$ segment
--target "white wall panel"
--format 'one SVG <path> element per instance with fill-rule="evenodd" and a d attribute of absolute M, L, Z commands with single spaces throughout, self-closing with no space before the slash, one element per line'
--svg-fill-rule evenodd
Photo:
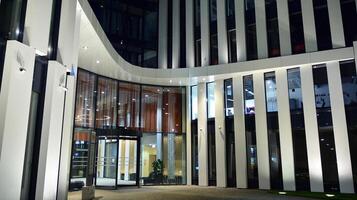
<path fill-rule="evenodd" d="M 208 151 L 207 124 L 207 108 L 206 87 L 206 83 L 201 83 L 199 84 L 198 85 L 198 153 L 199 179 L 199 183 L 197 183 L 201 186 L 208 186 Z"/>
<path fill-rule="evenodd" d="M 306 52 L 312 52 L 317 51 L 317 46 L 316 33 L 314 15 L 313 2 L 310 0 L 301 0 L 302 17 L 303 21 L 303 26 L 305 42 L 305 46 Z"/>
<path fill-rule="evenodd" d="M 258 57 L 259 59 L 268 57 L 268 53 L 267 34 L 266 18 L 265 1 L 259 0 L 255 0 L 255 11 L 256 23 L 257 49 Z"/>
<path fill-rule="evenodd" d="M 195 54 L 194 43 L 195 45 L 194 36 L 194 0 L 186 0 L 185 5 L 186 11 L 185 9 L 186 17 L 186 42 L 186 65 L 189 69 L 189 67 L 194 67 L 195 65 Z"/>
<path fill-rule="evenodd" d="M 313 82 L 312 65 L 307 65 L 300 68 L 301 76 L 301 84 L 303 103 L 304 118 L 306 139 L 307 151 L 309 169 L 310 185 L 312 192 L 324 192 L 323 184 L 322 169 L 320 151 L 319 140 L 319 136 L 315 103 L 314 83 Z"/>
<path fill-rule="evenodd" d="M 200 9 L 201 15 L 200 19 L 201 25 L 201 66 L 209 66 L 210 64 L 210 28 L 209 23 L 210 25 L 209 5 L 209 0 L 200 0 Z"/>
<path fill-rule="evenodd" d="M 246 48 L 246 42 L 245 23 L 245 5 L 244 0 L 235 0 L 235 14 L 236 36 L 237 54 L 237 58 L 238 62 L 245 61 L 246 61 L 247 57 Z"/>
<path fill-rule="evenodd" d="M 281 162 L 283 182 L 284 190 L 291 191 L 295 191 L 295 181 L 294 158 L 293 143 L 291 121 L 290 114 L 289 99 L 288 86 L 287 73 L 286 69 L 279 69 L 274 73 L 276 74 L 277 98 L 278 112 L 279 128 L 279 132 L 281 155 Z"/>
<path fill-rule="evenodd" d="M 343 25 L 342 18 L 341 10 L 340 1 L 334 0 L 327 0 L 328 11 L 330 27 L 331 32 L 331 36 L 332 44 L 333 48 L 336 48 L 345 47 L 345 41 Z"/>
<path fill-rule="evenodd" d="M 24 32 L 24 40 L 23 38 L 24 43 L 36 49 L 45 55 L 46 55 L 48 51 L 49 37 L 51 19 L 52 9 L 52 4 L 53 0 L 32 0 L 27 2 L 27 5 Z"/>
<path fill-rule="evenodd" d="M 236 178 L 238 188 L 247 188 L 247 163 L 246 144 L 245 127 L 244 104 L 243 81 L 243 76 L 239 75 L 233 78 L 233 84 L 234 106 L 234 121 L 235 141 L 235 145 L 236 167 Z"/>
<path fill-rule="evenodd" d="M 256 131 L 257 149 L 258 171 L 259 185 L 259 189 L 270 189 L 270 172 L 269 153 L 267 129 L 266 109 L 265 94 L 264 73 L 260 72 L 253 73 L 253 80 L 255 100 L 255 115 Z"/>
<path fill-rule="evenodd" d="M 173 7 L 172 10 L 172 68 L 179 68 L 180 66 L 180 1 L 175 0 L 171 2 Z"/>
<path fill-rule="evenodd" d="M 215 97 L 215 127 L 216 161 L 216 183 L 217 187 L 226 187 L 227 183 L 226 162 L 226 144 L 225 117 L 225 112 L 224 107 L 225 109 L 224 94 L 224 83 L 223 79 L 219 80 L 215 80 L 215 89 L 214 93 Z"/>
<path fill-rule="evenodd" d="M 345 109 L 340 71 L 340 67 L 339 62 L 330 62 L 326 64 L 327 68 L 327 73 L 328 77 L 330 98 L 332 115 L 334 137 L 335 143 L 336 156 L 340 188 L 341 193 L 354 193 L 354 188 L 352 168 L 348 136 L 348 131 L 347 127 Z"/>
<path fill-rule="evenodd" d="M 168 0 L 159 0 L 159 22 L 158 27 L 159 25 L 158 34 L 158 68 L 162 69 L 166 69 L 168 65 L 168 55 L 167 51 L 168 47 Z"/>
<path fill-rule="evenodd" d="M 226 10 L 226 1 L 219 0 L 216 2 L 217 6 L 217 28 L 218 52 L 218 63 L 220 64 L 224 64 L 228 63 L 228 44 L 227 37 Z"/>
<path fill-rule="evenodd" d="M 290 28 L 290 22 L 288 4 L 288 0 L 277 0 L 277 6 L 278 22 L 279 32 L 280 50 L 281 56 L 290 55 L 291 55 L 292 51 L 291 47 Z"/>
<path fill-rule="evenodd" d="M 64 105 L 65 90 L 61 87 L 65 83 L 66 75 L 65 77 L 66 68 L 62 65 L 55 61 L 49 61 L 47 75 L 45 99 L 43 115 L 42 133 L 41 138 L 39 158 L 37 179 L 36 192 L 36 199 L 42 199 L 49 200 L 56 199 L 57 193 L 57 186 L 59 171 L 61 142 Z"/>
<path fill-rule="evenodd" d="M 2 199 L 20 199 L 21 188 L 25 153 L 28 125 L 28 119 L 30 110 L 33 75 L 35 59 L 35 50 L 27 46 L 16 41 L 8 41 L 7 44 L 4 63 L 3 76 L 1 87 L 0 100 L 0 176 L 2 181 L 0 181 L 0 193 Z M 23 72 L 19 71 L 20 66 L 27 70 Z"/>

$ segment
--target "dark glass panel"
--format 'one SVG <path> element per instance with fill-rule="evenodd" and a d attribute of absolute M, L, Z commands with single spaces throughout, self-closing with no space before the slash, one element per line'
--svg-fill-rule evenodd
<path fill-rule="evenodd" d="M 357 41 L 357 30 L 355 26 L 357 19 L 356 6 L 356 2 L 353 0 L 340 0 L 341 6 L 341 12 L 343 21 L 344 33 L 346 45 L 347 47 L 353 46 L 353 41 Z"/>
<path fill-rule="evenodd" d="M 258 188 L 259 182 L 258 177 L 258 173 L 257 150 L 256 136 L 255 115 L 255 103 L 254 96 L 253 79 L 253 75 L 243 76 L 244 101 L 245 123 L 246 138 L 247 168 L 248 188 Z"/>
<path fill-rule="evenodd" d="M 330 26 L 328 11 L 327 4 L 327 0 L 313 0 L 314 14 L 316 30 L 316 34 L 317 40 L 318 50 L 325 50 L 330 49 L 332 48 L 332 44 Z"/>
<path fill-rule="evenodd" d="M 77 82 L 76 99 L 75 122 L 75 126 L 78 127 L 88 127 L 93 128 L 94 126 L 94 115 L 95 113 L 94 102 L 96 94 L 96 75 L 93 74 L 79 69 L 78 73 Z"/>
<path fill-rule="evenodd" d="M 180 1 L 180 62 L 179 67 L 182 68 L 186 68 L 186 1 Z"/>
<path fill-rule="evenodd" d="M 266 99 L 267 117 L 268 142 L 269 149 L 270 163 L 270 177 L 271 189 L 283 189 L 282 172 L 281 166 L 280 145 L 279 130 L 279 126 L 277 104 L 276 83 L 275 72 L 265 73 L 265 95 Z"/>
<path fill-rule="evenodd" d="M 275 0 L 265 0 L 266 16 L 267 33 L 268 45 L 268 51 L 269 57 L 273 57 L 280 56 L 280 49 L 279 30 L 278 24 L 277 7 L 277 1 Z"/>
<path fill-rule="evenodd" d="M 229 52 L 228 50 L 229 56 L 229 63 L 233 63 L 237 62 L 237 50 L 236 41 L 237 43 L 236 38 L 236 30 L 230 30 L 232 31 L 228 31 L 228 44 Z"/>
<path fill-rule="evenodd" d="M 207 139 L 208 145 L 208 185 L 211 186 L 215 186 L 216 184 L 216 152 L 215 133 L 215 119 L 213 118 L 207 120 L 207 133 L 208 141 Z"/>
<path fill-rule="evenodd" d="M 230 187 L 236 187 L 236 172 L 235 151 L 235 141 L 234 128 L 233 95 L 233 86 L 232 79 L 228 79 L 224 81 L 225 87 L 225 128 L 226 149 L 226 156 L 227 186 Z"/>
<path fill-rule="evenodd" d="M 198 178 L 199 174 L 198 169 L 199 169 L 198 162 L 198 126 L 197 122 L 198 102 L 198 87 L 196 86 L 191 86 L 191 95 L 190 93 L 191 99 L 190 97 L 191 105 L 191 145 L 192 147 L 191 152 L 192 150 L 191 154 L 192 170 L 191 168 L 192 176 L 192 184 L 194 185 L 198 185 Z"/>
<path fill-rule="evenodd" d="M 201 56 L 201 39 L 197 40 L 196 39 L 195 46 L 195 66 L 198 67 L 202 65 Z"/>
<path fill-rule="evenodd" d="M 301 0 L 288 0 L 289 15 L 290 29 L 290 34 L 292 49 L 292 53 L 294 54 L 305 53 L 305 46 L 304 35 L 301 6 Z"/>
<path fill-rule="evenodd" d="M 213 34 L 215 35 L 211 35 L 210 40 L 210 65 L 217 65 L 218 63 L 218 43 L 217 34 Z"/>
<path fill-rule="evenodd" d="M 200 0 L 194 0 L 194 38 L 195 44 L 194 42 L 195 48 L 195 65 L 196 67 L 201 66 L 201 34 L 200 9 Z"/>
<path fill-rule="evenodd" d="M 315 102 L 317 113 L 317 119 L 319 131 L 320 146 L 320 150 L 322 166 L 323 174 L 324 190 L 327 192 L 339 192 L 339 182 L 337 168 L 337 163 L 336 158 L 334 136 L 330 103 L 327 73 L 326 65 L 320 65 L 318 66 L 314 66 L 313 70 L 313 74 L 315 94 Z"/>
<path fill-rule="evenodd" d="M 309 191 L 310 189 L 309 171 L 308 164 L 307 152 L 306 139 L 303 108 L 302 98 L 301 83 L 300 70 L 301 69 L 297 68 L 287 70 L 288 86 L 289 92 L 290 112 L 292 131 L 293 142 L 294 154 L 295 178 L 296 186 L 296 190 L 301 191 Z"/>
<path fill-rule="evenodd" d="M 209 26 L 210 30 L 210 65 L 214 65 L 218 64 L 218 45 L 217 26 L 217 0 L 209 0 L 209 4 L 210 24 Z"/>
<path fill-rule="evenodd" d="M 247 55 L 247 59 L 249 60 L 253 60 L 258 58 L 257 53 L 257 43 L 256 28 L 255 9 L 255 4 L 254 0 L 245 0 L 245 16 L 246 36 L 246 41 Z"/>
<path fill-rule="evenodd" d="M 120 82 L 119 83 L 119 90 L 118 111 L 118 127 L 124 127 L 125 129 L 132 130 L 139 130 L 140 126 L 139 116 L 140 114 L 140 85 L 130 83 Z"/>
<path fill-rule="evenodd" d="M 340 62 L 340 67 L 342 83 L 343 92 L 347 124 L 349 140 L 351 157 L 353 176 L 355 191 L 357 190 L 357 83 L 356 68 L 354 60 L 350 61 Z"/>
<path fill-rule="evenodd" d="M 115 128 L 116 126 L 117 117 L 116 113 L 117 107 L 117 81 L 108 78 L 98 77 L 98 84 L 97 88 L 98 90 L 96 102 L 97 105 L 96 110 L 96 128 L 103 128 L 101 129 L 110 128 Z"/>
<path fill-rule="evenodd" d="M 234 29 L 235 29 L 235 4 L 234 0 L 225 0 L 226 2 L 226 13 L 227 29 L 228 31 Z"/>

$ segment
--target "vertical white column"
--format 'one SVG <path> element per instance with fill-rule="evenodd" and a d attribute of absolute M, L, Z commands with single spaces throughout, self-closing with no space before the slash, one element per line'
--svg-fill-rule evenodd
<path fill-rule="evenodd" d="M 225 128 L 225 114 L 224 109 L 225 105 L 224 100 L 224 81 L 222 80 L 216 80 L 215 83 L 215 92 L 214 90 L 215 98 L 215 127 L 216 155 L 216 171 L 217 187 L 226 187 L 227 183 L 226 166 L 226 138 L 225 133 L 226 135 Z"/>
<path fill-rule="evenodd" d="M 233 78 L 233 84 L 234 106 L 234 122 L 235 140 L 235 144 L 236 166 L 236 178 L 238 188 L 247 188 L 247 166 L 246 143 L 245 129 L 244 102 L 243 79 L 242 75 L 237 75 L 239 76 Z"/>
<path fill-rule="evenodd" d="M 72 139 L 73 131 L 73 120 L 75 104 L 76 80 L 75 74 L 71 74 L 73 75 L 67 77 L 67 88 L 68 90 L 66 94 L 65 107 L 63 126 L 62 142 L 59 174 L 58 189 L 57 200 L 66 199 L 68 195 L 68 189 L 71 158 Z M 66 16 L 62 23 L 65 23 L 64 20 L 67 22 L 67 30 L 62 26 L 60 29 L 59 40 L 61 41 L 67 38 L 72 42 L 70 43 L 65 43 L 59 42 L 59 53 L 66 51 L 71 52 L 71 54 L 65 52 L 65 56 L 58 56 L 67 67 L 70 71 L 73 66 L 75 73 L 77 70 L 78 61 L 79 41 L 79 36 L 81 16 L 81 10 L 79 6 L 77 1 L 65 0 L 67 1 L 63 1 L 63 6 L 65 10 L 61 14 L 62 16 L 67 14 L 70 9 L 70 13 L 71 17 Z"/>
<path fill-rule="evenodd" d="M 245 23 L 245 4 L 244 0 L 235 0 L 235 15 L 236 33 L 236 37 L 237 55 L 237 59 L 239 62 L 244 61 L 246 61 L 247 57 L 246 48 L 246 42 Z"/>
<path fill-rule="evenodd" d="M 279 34 L 280 48 L 281 56 L 291 55 L 292 53 L 291 41 L 290 34 L 290 26 L 289 15 L 288 4 L 288 0 L 277 0 L 277 8 L 278 20 Z"/>
<path fill-rule="evenodd" d="M 186 125 L 186 150 L 187 152 L 186 157 L 187 167 L 186 171 L 187 179 L 187 185 L 192 185 L 192 142 L 191 123 L 191 105 L 192 107 L 191 100 L 191 88 L 192 87 L 188 86 L 186 88 L 186 120 L 187 118 Z"/>
<path fill-rule="evenodd" d="M 200 18 L 201 24 L 201 66 L 208 66 L 210 63 L 210 27 L 209 4 L 209 0 L 200 0 L 200 10 L 201 14 Z"/>
<path fill-rule="evenodd" d="M 36 199 L 56 199 L 57 195 L 57 189 L 58 175 L 60 160 L 61 137 L 62 133 L 63 114 L 65 90 L 63 88 L 66 78 L 66 68 L 62 65 L 55 61 L 49 61 L 47 75 L 45 99 L 43 117 L 42 131 L 40 147 L 37 179 L 36 192 Z"/>
<path fill-rule="evenodd" d="M 301 85 L 303 101 L 303 105 L 305 129 L 307 150 L 310 182 L 311 192 L 324 192 L 322 170 L 320 150 L 319 141 L 319 136 L 317 120 L 315 102 L 314 84 L 313 82 L 312 65 L 308 65 L 300 67 L 301 77 Z"/>
<path fill-rule="evenodd" d="M 264 75 L 261 71 L 253 74 L 253 80 L 255 100 L 255 111 L 256 129 L 257 151 L 258 168 L 259 188 L 262 189 L 270 189 L 270 170 L 268 140 L 266 112 L 265 92 Z"/>
<path fill-rule="evenodd" d="M 340 70 L 339 62 L 335 61 L 326 64 L 327 68 L 327 73 L 328 77 L 331 107 L 333 124 L 333 128 L 335 144 L 336 156 L 340 187 L 340 191 L 343 193 L 354 193 L 354 188 L 352 168 L 350 152 L 348 136 L 348 131 L 347 127 L 345 110 Z"/>
<path fill-rule="evenodd" d="M 316 32 L 314 15 L 313 2 L 310 0 L 301 0 L 302 17 L 303 21 L 303 28 L 304 32 L 305 44 L 306 52 L 312 52 L 317 51 L 317 47 Z"/>
<path fill-rule="evenodd" d="M 287 73 L 286 69 L 279 69 L 274 73 L 276 74 L 277 98 L 278 112 L 279 128 L 279 132 L 281 155 L 281 161 L 284 190 L 291 191 L 295 191 L 295 179 L 294 160 L 293 143 L 290 114 L 289 98 L 288 87 Z"/>
<path fill-rule="evenodd" d="M 341 10 L 340 1 L 332 0 L 327 0 L 328 12 L 330 25 L 331 35 L 332 44 L 333 48 L 345 47 L 345 41 L 343 25 Z"/>
<path fill-rule="evenodd" d="M 35 50 L 27 46 L 16 41 L 8 41 L 7 44 L 4 63 L 3 76 L 1 87 L 0 100 L 0 176 L 2 181 L 0 181 L 0 190 L 1 198 L 6 199 L 20 199 L 23 170 L 29 119 L 31 100 L 33 74 L 35 59 Z M 27 70 L 20 72 L 20 67 L 21 67 Z"/>
<path fill-rule="evenodd" d="M 51 21 L 52 8 L 52 4 L 53 0 L 32 0 L 27 2 L 27 5 L 24 32 L 24 43 L 35 48 L 38 52 L 43 55 L 47 55 L 49 40 L 50 25 Z"/>
<path fill-rule="evenodd" d="M 174 0 L 172 2 L 173 9 L 172 7 L 172 68 L 179 68 L 180 62 L 180 1 Z"/>
<path fill-rule="evenodd" d="M 168 65 L 168 55 L 167 51 L 168 47 L 168 0 L 159 0 L 159 31 L 158 35 L 159 39 L 158 43 L 158 68 L 162 69 L 166 69 Z"/>
<path fill-rule="evenodd" d="M 198 151 L 199 181 L 199 185 L 202 186 L 208 186 L 208 151 L 207 124 L 207 108 L 206 87 L 206 83 L 199 83 L 198 86 Z"/>
<path fill-rule="evenodd" d="M 217 8 L 217 25 L 218 53 L 218 58 L 219 64 L 224 64 L 228 63 L 228 48 L 227 33 L 226 14 L 226 1 L 218 0 L 217 2 L 216 0 Z"/>
<path fill-rule="evenodd" d="M 125 181 L 129 181 L 129 173 L 130 151 L 130 140 L 125 140 L 125 157 L 124 172 L 124 179 Z"/>
<path fill-rule="evenodd" d="M 256 22 L 257 48 L 258 58 L 260 59 L 269 57 L 268 56 L 268 50 L 267 35 L 266 16 L 265 5 L 265 1 L 259 0 L 255 0 L 255 12 Z"/>
<path fill-rule="evenodd" d="M 194 0 L 186 0 L 185 4 L 186 12 L 186 20 L 185 18 L 186 26 L 186 66 L 189 67 L 194 67 L 195 65 L 195 54 L 194 43 L 195 45 L 194 36 Z"/>

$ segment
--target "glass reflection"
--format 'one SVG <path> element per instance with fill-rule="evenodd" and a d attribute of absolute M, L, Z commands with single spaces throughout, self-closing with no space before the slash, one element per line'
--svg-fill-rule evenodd
<path fill-rule="evenodd" d="M 140 121 L 139 117 L 140 109 L 140 85 L 128 83 L 120 82 L 119 85 L 119 91 L 118 112 L 118 126 L 130 130 L 139 130 L 140 126 Z"/>
<path fill-rule="evenodd" d="M 97 85 L 98 90 L 96 102 L 97 103 L 96 112 L 96 127 L 105 129 L 106 128 L 111 128 L 116 127 L 116 120 L 117 114 L 116 116 L 117 98 L 117 81 L 111 79 L 100 77 L 98 79 L 98 87 Z"/>
<path fill-rule="evenodd" d="M 198 185 L 198 168 L 199 170 L 198 161 L 198 126 L 197 122 L 198 108 L 198 95 L 197 97 L 198 87 L 196 86 L 191 86 L 191 99 L 190 97 L 191 103 L 191 143 L 192 151 L 191 155 L 192 169 L 191 168 L 192 175 L 192 184 L 194 185 Z"/>
<path fill-rule="evenodd" d="M 214 186 L 212 185 L 216 185 L 216 153 L 215 132 L 215 97 L 214 93 L 215 89 L 215 82 L 210 82 L 212 83 L 207 83 L 207 133 L 208 153 L 208 184 Z"/>

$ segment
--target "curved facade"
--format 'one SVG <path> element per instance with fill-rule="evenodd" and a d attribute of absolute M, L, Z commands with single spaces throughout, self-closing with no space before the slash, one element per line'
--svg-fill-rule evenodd
<path fill-rule="evenodd" d="M 15 2 L 0 0 L 0 8 L 6 12 L 0 12 L 1 28 L 1 53 L 0 134 L 0 176 L 8 182 L 0 182 L 0 192 L 5 199 L 67 199 L 67 190 L 84 186 L 113 187 L 129 184 L 182 184 L 206 186 L 270 189 L 274 190 L 355 193 L 357 176 L 356 135 L 356 56 L 357 49 L 355 24 L 356 18 L 356 0 L 264 0 L 187 0 L 183 1 L 159 0 L 157 69 L 142 68 L 128 62 L 116 50 L 87 0 L 40 0 Z"/>

